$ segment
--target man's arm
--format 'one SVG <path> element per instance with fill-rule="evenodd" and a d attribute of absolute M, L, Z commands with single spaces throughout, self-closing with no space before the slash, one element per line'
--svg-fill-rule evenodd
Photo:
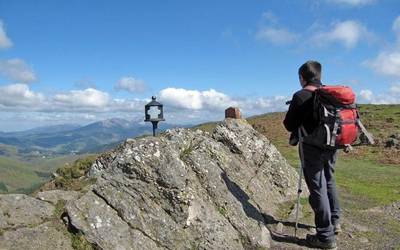
<path fill-rule="evenodd" d="M 303 118 L 303 112 L 301 106 L 303 103 L 301 99 L 295 94 L 292 99 L 288 112 L 287 112 L 284 120 L 283 123 L 285 127 L 289 132 L 293 132 L 297 130 L 298 127 L 302 124 Z"/>

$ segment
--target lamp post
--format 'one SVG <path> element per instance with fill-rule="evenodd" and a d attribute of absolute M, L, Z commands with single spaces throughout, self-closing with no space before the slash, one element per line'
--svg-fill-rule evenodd
<path fill-rule="evenodd" d="M 145 122 L 151 122 L 153 126 L 153 136 L 155 136 L 155 131 L 157 128 L 158 122 L 161 121 L 165 121 L 165 119 L 163 117 L 163 105 L 160 103 L 156 101 L 156 97 L 154 96 L 152 96 L 152 101 L 145 105 Z"/>

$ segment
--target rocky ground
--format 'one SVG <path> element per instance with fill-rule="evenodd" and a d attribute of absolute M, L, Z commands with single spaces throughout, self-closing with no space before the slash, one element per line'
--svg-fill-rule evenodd
<path fill-rule="evenodd" d="M 74 192 L 57 190 L 39 194 L 36 198 L 22 194 L 0 195 L 0 249 L 72 249 L 71 239 L 64 225 L 61 221 L 60 205 L 59 201 L 77 198 L 79 194 Z"/>
<path fill-rule="evenodd" d="M 342 219 L 341 224 L 343 232 L 336 236 L 338 249 L 400 249 L 400 205 L 398 201 L 392 204 L 382 207 L 378 207 L 362 210 L 342 209 Z M 299 224 L 296 238 L 294 237 L 295 225 L 294 226 L 295 216 L 295 208 L 294 201 L 281 204 L 281 212 L 276 216 L 276 220 L 271 221 L 268 225 L 274 244 L 273 249 L 309 249 L 304 239 L 307 234 L 315 234 L 315 229 L 313 219 L 313 214 L 308 204 L 303 204 L 300 209 Z"/>

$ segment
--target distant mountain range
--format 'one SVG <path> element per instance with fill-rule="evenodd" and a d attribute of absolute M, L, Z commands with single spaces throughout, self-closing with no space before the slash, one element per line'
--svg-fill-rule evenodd
<path fill-rule="evenodd" d="M 71 124 L 41 127 L 19 132 L 0 132 L 0 144 L 15 147 L 19 156 L 30 157 L 63 155 L 70 154 L 97 153 L 114 147 L 122 141 L 126 139 L 152 133 L 152 127 L 151 123 L 145 124 L 117 118 L 113 118 L 97 122 L 82 126 Z M 189 126 L 173 125 L 161 121 L 157 133 L 173 127 L 187 127 Z M 1 150 L 5 147 L 0 147 L 0 155 L 7 155 L 11 150 Z"/>

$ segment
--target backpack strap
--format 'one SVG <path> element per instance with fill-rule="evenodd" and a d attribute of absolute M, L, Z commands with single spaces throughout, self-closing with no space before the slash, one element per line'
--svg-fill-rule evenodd
<path fill-rule="evenodd" d="M 339 125 L 338 121 L 340 118 L 340 112 L 337 108 L 335 111 L 336 120 L 335 118 L 335 120 L 334 127 L 332 132 L 331 141 L 329 142 L 330 146 L 334 147 L 336 143 L 337 131 L 338 133 Z"/>

